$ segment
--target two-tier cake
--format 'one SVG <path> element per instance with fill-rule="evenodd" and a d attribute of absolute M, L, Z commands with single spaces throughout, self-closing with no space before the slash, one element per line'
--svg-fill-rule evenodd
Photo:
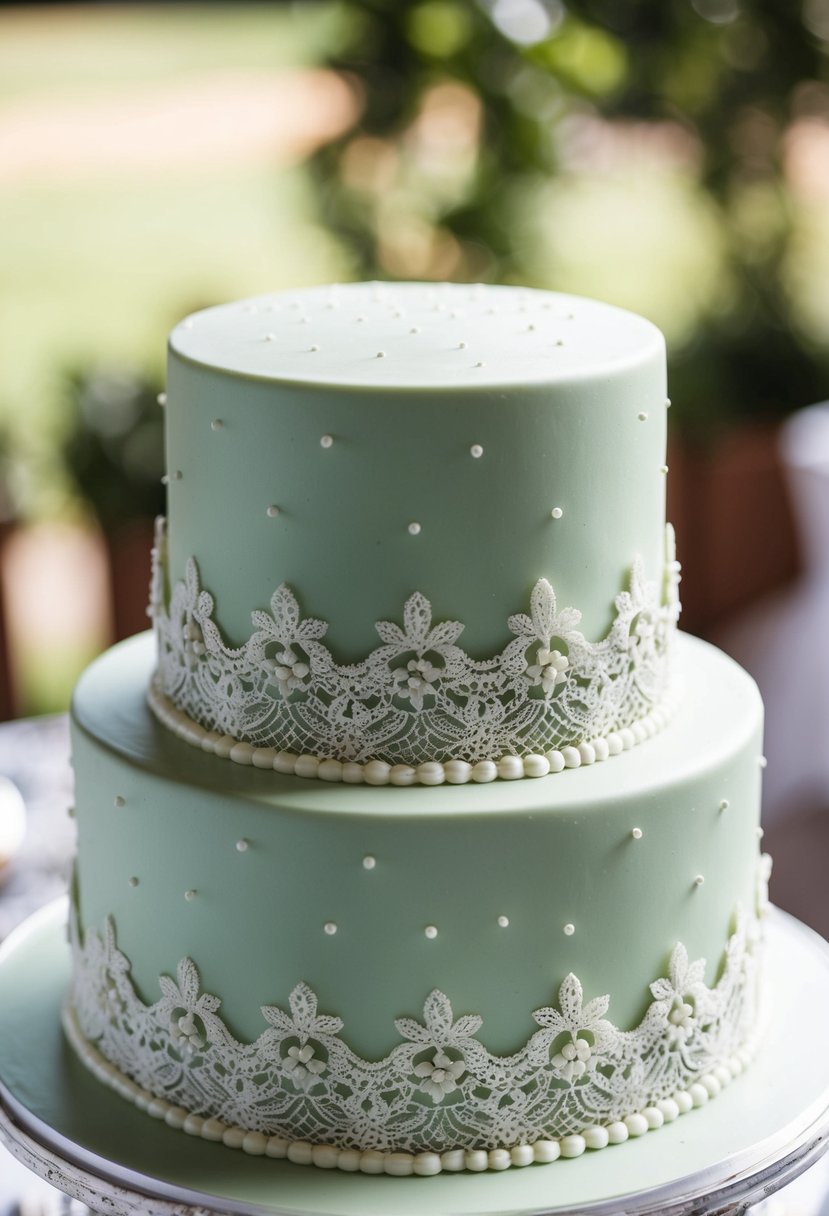
<path fill-rule="evenodd" d="M 249 1152 L 347 1170 L 422 1174 L 553 1161 L 640 1135 L 709 1100 L 746 1066 L 756 1028 L 758 917 L 765 903 L 758 835 L 762 708 L 751 679 L 712 647 L 676 633 L 678 570 L 665 520 L 666 379 L 663 337 L 645 319 L 593 301 L 518 288 L 363 284 L 279 294 L 195 313 L 172 332 L 166 401 L 168 524 L 159 528 L 150 600 L 155 632 L 107 652 L 80 680 L 72 715 L 79 848 L 74 886 L 74 979 L 64 1022 L 76 1050 L 101 1079 L 170 1126 Z"/>

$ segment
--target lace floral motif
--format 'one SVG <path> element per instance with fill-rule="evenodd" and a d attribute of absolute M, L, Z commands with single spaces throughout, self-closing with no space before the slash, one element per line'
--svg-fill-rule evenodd
<path fill-rule="evenodd" d="M 138 997 L 129 978 L 129 962 L 117 948 L 111 920 L 101 935 L 88 931 L 83 946 L 73 927 L 75 963 L 72 1005 L 81 1032 L 107 1060 L 146 1091 L 194 1114 L 221 1119 L 227 1125 L 287 1138 L 353 1148 L 412 1152 L 504 1147 L 572 1134 L 590 1126 L 607 1124 L 648 1107 L 727 1062 L 745 1044 L 754 1028 L 757 1002 L 757 923 L 738 914 L 736 930 L 728 942 L 718 982 L 707 988 L 702 960 L 691 963 L 681 943 L 673 949 L 666 976 L 649 985 L 653 1000 L 637 1028 L 620 1031 L 606 1017 L 612 999 L 607 994 L 585 1001 L 581 982 L 571 973 L 560 985 L 555 1004 L 532 1013 L 538 1028 L 513 1056 L 494 1056 L 479 1039 L 483 1018 L 472 1014 L 455 1017 L 449 997 L 436 990 L 425 1001 L 422 1021 L 403 1016 L 394 1023 L 402 1041 L 382 1060 L 362 1060 L 346 1045 L 341 1018 L 318 1012 L 317 998 L 307 983 L 297 983 L 289 998 L 289 1011 L 275 1006 L 261 1009 L 267 1026 L 253 1044 L 236 1041 L 219 1016 L 219 998 L 200 992 L 198 972 L 189 958 L 178 965 L 177 980 L 160 976 L 161 999 L 148 1007 Z"/>
<path fill-rule="evenodd" d="M 494 659 L 474 660 L 457 645 L 464 626 L 458 621 L 433 622 L 430 602 L 415 592 L 403 606 L 402 625 L 384 620 L 375 625 L 382 644 L 360 663 L 339 665 L 323 642 L 328 626 L 324 621 L 303 617 L 292 591 L 284 584 L 273 593 L 269 612 L 252 612 L 253 635 L 237 650 L 226 645 L 214 619 L 214 600 L 201 586 L 195 560 L 188 561 L 185 580 L 176 585 L 166 605 L 164 591 L 165 538 L 159 524 L 150 602 L 159 648 L 157 687 L 175 706 L 203 728 L 252 745 L 344 761 L 417 764 L 455 759 L 473 763 L 506 755 L 525 756 L 586 742 L 642 721 L 668 697 L 670 644 L 678 614 L 678 575 L 670 529 L 663 587 L 646 581 L 641 561 L 633 562 L 629 589 L 615 597 L 616 617 L 606 639 L 592 644 L 578 631 L 580 612 L 559 606 L 552 585 L 541 578 L 532 590 L 529 614 L 515 614 L 506 622 L 514 638 Z"/>

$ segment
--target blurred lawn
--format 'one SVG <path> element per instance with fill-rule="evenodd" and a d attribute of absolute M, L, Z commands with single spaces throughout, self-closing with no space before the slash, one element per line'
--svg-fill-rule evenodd
<path fill-rule="evenodd" d="M 78 518 L 79 508 L 57 459 L 57 440 L 67 424 L 64 396 L 66 372 L 82 368 L 137 369 L 163 382 L 166 332 L 184 313 L 205 304 L 266 290 L 347 277 L 348 266 L 332 239 L 316 224 L 312 191 L 297 157 L 267 146 L 280 116 L 263 115 L 263 137 L 238 153 L 225 134 L 215 154 L 182 144 L 183 164 L 175 165 L 175 143 L 152 168 L 145 147 L 137 165 L 102 150 L 98 118 L 117 123 L 120 106 L 132 117 L 153 109 L 159 97 L 196 101 L 215 90 L 218 106 L 246 97 L 255 117 L 258 97 L 267 103 L 285 70 L 316 64 L 339 34 L 335 9 L 325 5 L 226 5 L 214 7 L 176 5 L 0 10 L 0 134 L 4 124 L 20 141 L 21 170 L 8 155 L 0 166 L 0 305 L 3 315 L 0 421 L 11 426 L 28 470 L 17 487 L 24 513 L 32 519 Z M 36 529 L 22 533 L 17 573 L 12 580 L 15 667 L 28 713 L 63 708 L 78 671 L 106 640 L 100 610 L 83 612 L 83 598 L 68 612 L 72 630 L 30 627 L 39 605 L 75 599 L 69 570 L 56 568 L 54 546 Z M 58 133 L 53 169 L 34 138 L 26 148 L 25 123 Z M 80 542 L 73 578 L 105 588 L 87 547 Z M 81 148 L 80 164 L 66 166 L 67 148 Z M 194 134 L 204 142 L 204 125 L 194 113 Z M 41 156 L 32 169 L 29 153 Z"/>
<path fill-rule="evenodd" d="M 29 512 L 48 515 L 66 507 L 65 488 L 51 459 L 61 423 L 61 380 L 67 369 L 99 365 L 135 367 L 161 375 L 167 330 L 184 312 L 204 304 L 269 289 L 342 277 L 346 268 L 332 240 L 314 222 L 314 203 L 301 168 L 284 167 L 254 149 L 246 163 L 230 163 L 222 154 L 176 168 L 162 155 L 155 173 L 143 161 L 134 168 L 94 164 L 89 172 L 15 172 L 7 163 L 0 191 L 0 279 L 3 285 L 5 353 L 0 391 L 0 416 L 9 420 L 24 448 L 35 452 L 39 468 L 52 472 L 28 488 L 24 505 Z M 226 6 L 216 8 L 177 6 L 65 9 L 48 7 L 0 12 L 0 118 L 93 102 L 106 108 L 152 101 L 161 86 L 198 90 L 233 87 L 233 73 L 277 77 L 282 70 L 314 63 L 339 27 L 328 6 Z M 67 139 L 84 139 L 80 120 L 67 134 Z"/>

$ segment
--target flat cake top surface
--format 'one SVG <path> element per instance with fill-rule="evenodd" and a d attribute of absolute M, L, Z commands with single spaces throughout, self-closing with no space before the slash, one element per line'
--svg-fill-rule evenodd
<path fill-rule="evenodd" d="M 554 383 L 614 373 L 662 354 L 663 340 L 657 327 L 636 314 L 585 298 L 525 288 L 482 285 L 399 283 L 360 283 L 282 292 L 206 309 L 183 320 L 171 333 L 171 350 L 184 359 L 229 374 L 266 380 L 356 388 L 416 388 L 471 389 L 481 386 Z"/>

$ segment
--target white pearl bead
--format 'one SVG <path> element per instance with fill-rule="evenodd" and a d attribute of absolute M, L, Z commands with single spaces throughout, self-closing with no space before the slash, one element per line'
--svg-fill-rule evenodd
<path fill-rule="evenodd" d="M 524 776 L 524 766 L 521 758 L 513 755 L 505 755 L 498 760 L 497 765 L 498 776 L 504 780 L 512 780 L 519 779 Z"/>
<path fill-rule="evenodd" d="M 245 1129 L 234 1126 L 226 1129 L 222 1138 L 222 1142 L 226 1147 L 236 1149 L 241 1149 L 246 1133 Z"/>
<path fill-rule="evenodd" d="M 387 762 L 376 759 L 370 761 L 364 766 L 363 773 L 365 782 L 371 785 L 378 786 L 389 784 L 391 767 Z"/>
<path fill-rule="evenodd" d="M 324 924 L 323 928 L 326 935 L 331 936 L 336 935 L 338 927 L 336 923 L 329 921 Z"/>
<path fill-rule="evenodd" d="M 565 768 L 566 764 L 565 759 L 561 751 L 554 749 L 546 753 L 546 758 L 550 766 L 550 772 L 555 773 L 561 772 Z"/>
<path fill-rule="evenodd" d="M 253 753 L 254 749 L 251 744 L 244 742 L 237 742 L 230 750 L 229 757 L 231 761 L 238 764 L 250 766 L 253 762 Z"/>
<path fill-rule="evenodd" d="M 276 756 L 276 750 L 271 747 L 258 747 L 253 750 L 251 757 L 252 765 L 257 768 L 264 769 L 272 769 L 274 760 Z"/>
<path fill-rule="evenodd" d="M 389 778 L 391 784 L 397 786 L 410 786 L 417 783 L 417 772 L 415 768 L 409 765 L 402 764 L 398 764 L 391 767 Z"/>
<path fill-rule="evenodd" d="M 317 778 L 319 767 L 319 758 L 307 754 L 303 754 L 297 757 L 294 770 L 296 775 L 303 778 Z"/>
<path fill-rule="evenodd" d="M 211 1118 L 204 1121 L 201 1129 L 200 1136 L 204 1140 L 217 1143 L 222 1141 L 226 1126 L 223 1122 L 215 1118 Z"/>
<path fill-rule="evenodd" d="M 268 1137 L 259 1132 L 253 1131 L 249 1131 L 244 1137 L 241 1145 L 242 1151 L 250 1155 L 263 1156 L 266 1151 Z"/>
<path fill-rule="evenodd" d="M 433 925 L 429 925 L 424 929 L 424 933 L 427 939 L 434 940 L 438 936 L 438 932 L 437 928 Z"/>
<path fill-rule="evenodd" d="M 358 1172 L 360 1168 L 360 1160 L 361 1154 L 359 1149 L 344 1149 L 339 1151 L 337 1162 L 337 1168 L 344 1172 Z"/>
<path fill-rule="evenodd" d="M 581 763 L 586 766 L 592 765 L 596 759 L 596 754 L 595 749 L 591 743 L 587 742 L 582 742 L 578 748 L 579 754 L 581 758 Z"/>
<path fill-rule="evenodd" d="M 523 768 L 525 777 L 535 778 L 542 777 L 550 773 L 550 763 L 546 756 L 538 754 L 531 754 L 523 757 Z"/>
<path fill-rule="evenodd" d="M 329 782 L 341 782 L 343 766 L 342 762 L 333 758 L 327 758 L 320 761 L 317 774 L 320 779 Z"/>
<path fill-rule="evenodd" d="M 289 1144 L 287 1155 L 288 1159 L 297 1164 L 308 1165 L 312 1163 L 313 1157 L 313 1145 L 305 1141 L 294 1141 Z"/>
<path fill-rule="evenodd" d="M 432 761 L 427 761 L 417 766 L 417 776 L 420 783 L 429 786 L 434 786 L 443 784 L 445 777 L 444 766 L 438 762 Z"/>
<path fill-rule="evenodd" d="M 561 749 L 566 768 L 577 768 L 581 766 L 582 761 L 580 751 L 575 747 L 571 746 L 567 746 Z"/>
<path fill-rule="evenodd" d="M 361 784 L 364 780 L 364 770 L 361 764 L 353 762 L 344 762 L 342 772 L 342 782 L 349 784 Z"/>
<path fill-rule="evenodd" d="M 384 1172 L 391 1176 L 411 1176 L 414 1172 L 414 1159 L 412 1154 L 404 1152 L 393 1152 L 385 1155 L 384 1164 Z"/>
<path fill-rule="evenodd" d="M 362 862 L 363 868 L 370 871 L 376 867 L 376 860 L 374 856 L 370 855 L 363 856 Z"/>
<path fill-rule="evenodd" d="M 274 757 L 273 766 L 275 771 L 285 774 L 293 774 L 295 770 L 295 766 L 298 759 L 298 755 L 294 753 L 282 750 Z"/>
<path fill-rule="evenodd" d="M 631 1137 L 638 1137 L 646 1134 L 649 1129 L 647 1119 L 640 1113 L 635 1113 L 626 1117 L 624 1122 Z"/>
<path fill-rule="evenodd" d="M 332 1145 L 320 1144 L 322 1145 L 314 1145 L 312 1151 L 312 1161 L 313 1165 L 319 1168 L 328 1169 L 336 1168 L 339 1155 L 339 1149 Z"/>
<path fill-rule="evenodd" d="M 659 1101 L 657 1105 L 663 1116 L 664 1122 L 673 1122 L 679 1117 L 680 1113 L 679 1106 L 673 1098 L 667 1098 Z"/>
<path fill-rule="evenodd" d="M 487 783 L 495 780 L 498 775 L 498 770 L 496 764 L 490 760 L 483 760 L 478 762 L 473 766 L 471 775 L 474 782 L 479 783 Z"/>
<path fill-rule="evenodd" d="M 378 1150 L 364 1150 L 361 1154 L 359 1167 L 361 1172 L 368 1174 L 380 1174 L 384 1173 L 384 1160 L 385 1154 Z"/>
<path fill-rule="evenodd" d="M 408 524 L 408 531 L 410 535 L 415 536 L 419 535 L 422 529 L 420 523 L 416 521 L 413 521 Z"/>
<path fill-rule="evenodd" d="M 509 926 L 509 918 L 505 915 L 498 915 L 497 922 L 500 928 L 505 928 Z"/>
<path fill-rule="evenodd" d="M 686 1114 L 693 1108 L 694 1102 L 690 1093 L 686 1090 L 679 1090 L 673 1096 L 675 1101 L 681 1114 Z"/>
<path fill-rule="evenodd" d="M 551 511 L 551 517 L 557 520 L 563 517 L 563 509 L 560 507 L 554 507 Z"/>
<path fill-rule="evenodd" d="M 488 1154 L 483 1150 L 468 1150 L 465 1154 L 465 1169 L 471 1172 L 482 1172 L 488 1169 Z"/>
<path fill-rule="evenodd" d="M 436 1153 L 426 1152 L 415 1154 L 413 1161 L 413 1171 L 415 1175 L 424 1176 L 433 1176 L 439 1174 L 442 1169 L 442 1164 L 440 1155 Z"/>
<path fill-rule="evenodd" d="M 575 932 L 575 925 L 569 922 L 563 926 L 563 931 L 566 936 L 572 936 Z"/>
<path fill-rule="evenodd" d="M 488 1168 L 494 1171 L 501 1171 L 507 1169 L 511 1164 L 511 1160 L 509 1152 L 505 1149 L 493 1149 L 488 1154 Z"/>
<path fill-rule="evenodd" d="M 607 1126 L 608 1138 L 610 1144 L 620 1144 L 626 1142 L 629 1138 L 630 1134 L 625 1122 L 621 1121 L 615 1121 Z"/>
<path fill-rule="evenodd" d="M 443 1152 L 440 1157 L 442 1169 L 447 1172 L 462 1172 L 465 1168 L 465 1154 L 463 1149 L 456 1149 Z"/>
<path fill-rule="evenodd" d="M 452 784 L 463 784 L 468 783 L 471 777 L 472 767 L 468 762 L 460 760 L 449 760 L 443 764 L 446 781 Z"/>
<path fill-rule="evenodd" d="M 596 762 L 603 762 L 609 757 L 610 753 L 609 744 L 605 738 L 600 737 L 593 740 L 592 743 L 594 749 Z"/>
<path fill-rule="evenodd" d="M 709 1100 L 709 1093 L 705 1086 L 699 1082 L 695 1082 L 689 1086 L 688 1092 L 692 1100 L 694 1107 L 700 1107 L 706 1104 Z"/>
<path fill-rule="evenodd" d="M 479 444 L 473 444 L 470 449 L 470 455 L 476 459 L 480 458 L 483 454 L 483 447 Z"/>
<path fill-rule="evenodd" d="M 641 1113 L 647 1122 L 649 1130 L 655 1130 L 661 1128 L 665 1121 L 663 1113 L 657 1106 L 651 1106 L 644 1109 Z"/>
<path fill-rule="evenodd" d="M 533 1146 L 533 1150 L 534 1160 L 539 1163 L 549 1163 L 559 1159 L 561 1155 L 561 1150 L 559 1142 L 555 1140 L 542 1139 L 535 1142 Z"/>
<path fill-rule="evenodd" d="M 574 1158 L 582 1155 L 585 1151 L 587 1147 L 585 1139 L 582 1135 L 569 1135 L 561 1138 L 560 1144 L 562 1157 L 567 1158 Z"/>
<path fill-rule="evenodd" d="M 582 1134 L 584 1138 L 587 1148 L 593 1150 L 600 1150 L 606 1147 L 609 1143 L 609 1135 L 607 1129 L 601 1126 L 593 1126 L 584 1130 Z"/>

